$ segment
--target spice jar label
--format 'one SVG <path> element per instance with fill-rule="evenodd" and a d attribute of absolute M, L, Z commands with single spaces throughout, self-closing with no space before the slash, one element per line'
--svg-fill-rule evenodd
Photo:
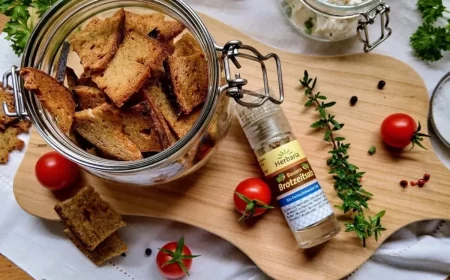
<path fill-rule="evenodd" d="M 257 158 L 259 163 L 266 176 L 269 185 L 273 193 L 276 197 L 290 227 L 294 231 L 298 231 L 314 224 L 324 219 L 333 213 L 328 201 L 320 186 L 303 150 L 297 139 L 279 147 Z"/>

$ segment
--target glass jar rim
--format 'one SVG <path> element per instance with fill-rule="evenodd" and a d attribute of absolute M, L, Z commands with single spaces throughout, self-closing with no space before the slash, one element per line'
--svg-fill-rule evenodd
<path fill-rule="evenodd" d="M 66 38 L 74 29 L 87 20 L 98 14 L 118 8 L 143 7 L 162 12 L 183 23 L 201 45 L 207 59 L 209 81 L 207 98 L 200 116 L 188 134 L 168 149 L 151 157 L 136 161 L 116 161 L 104 159 L 90 154 L 77 146 L 65 135 L 59 130 L 49 114 L 43 110 L 36 96 L 27 92 L 22 85 L 22 93 L 26 109 L 35 127 L 39 133 L 50 146 L 73 161 L 83 166 L 101 171 L 116 172 L 120 173 L 124 172 L 137 171 L 151 167 L 160 167 L 177 160 L 185 151 L 194 145 L 207 128 L 216 109 L 219 94 L 220 66 L 214 41 L 211 35 L 202 21 L 192 8 L 182 1 L 158 0 L 81 0 L 77 1 L 65 0 L 58 0 L 42 17 L 31 34 L 22 59 L 21 67 L 35 67 L 47 73 L 51 73 L 53 62 L 48 63 L 43 70 L 45 57 L 51 49 L 50 43 L 55 39 L 58 43 L 57 49 L 59 49 Z M 54 61 L 57 54 L 53 49 L 54 54 L 50 55 L 52 61 Z M 66 31 L 66 36 L 54 38 Z M 69 28 L 63 24 L 76 23 Z M 66 29 L 71 29 L 68 33 Z"/>
<path fill-rule="evenodd" d="M 346 18 L 351 18 L 359 16 L 364 12 L 373 7 L 373 6 L 382 2 L 381 0 L 366 0 L 358 4 L 354 5 L 343 5 L 329 2 L 326 0 L 300 0 L 303 4 L 323 15 L 345 19 Z"/>

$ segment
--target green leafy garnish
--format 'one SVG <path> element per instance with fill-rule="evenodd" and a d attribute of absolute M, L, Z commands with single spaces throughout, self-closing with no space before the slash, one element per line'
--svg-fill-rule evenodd
<path fill-rule="evenodd" d="M 369 154 L 372 155 L 376 153 L 376 147 L 375 146 L 371 146 L 368 151 Z"/>
<path fill-rule="evenodd" d="M 7 34 L 6 39 L 12 42 L 12 48 L 17 55 L 21 55 L 23 52 L 36 22 L 33 19 L 33 13 L 40 17 L 58 0 L 0 0 L 0 12 L 10 18 L 9 20 L 5 25 L 3 32 Z"/>
<path fill-rule="evenodd" d="M 373 195 L 362 187 L 361 180 L 365 172 L 359 171 L 358 167 L 349 162 L 349 156 L 348 151 L 350 147 L 350 143 L 344 143 L 346 138 L 334 135 L 336 132 L 342 130 L 344 124 L 337 121 L 334 115 L 327 112 L 327 108 L 335 106 L 337 102 L 324 102 L 328 98 L 319 92 L 315 93 L 314 90 L 317 82 L 317 78 L 314 79 L 310 78 L 306 70 L 303 78 L 300 82 L 305 89 L 305 95 L 309 98 L 305 105 L 307 107 L 315 107 L 321 118 L 310 126 L 313 128 L 325 130 L 324 140 L 332 144 L 331 157 L 327 160 L 327 164 L 330 168 L 329 173 L 333 176 L 334 182 L 334 187 L 337 192 L 338 197 L 342 200 L 342 204 L 335 206 L 340 209 L 345 213 L 350 213 L 354 216 L 353 223 L 346 223 L 346 232 L 355 232 L 362 241 L 365 248 L 367 238 L 374 235 L 376 242 L 382 231 L 387 230 L 381 226 L 381 218 L 385 215 L 385 210 L 378 213 L 373 218 L 365 215 L 364 211 L 369 209 L 368 201 Z"/>
<path fill-rule="evenodd" d="M 433 62 L 439 60 L 443 57 L 442 52 L 450 50 L 450 20 L 444 17 L 444 13 L 449 13 L 443 4 L 442 0 L 419 0 L 417 3 L 418 10 L 422 13 L 423 23 L 410 38 L 411 45 L 418 57 L 423 60 Z M 435 23 L 441 18 L 445 19 L 448 25 L 440 26 Z"/>
<path fill-rule="evenodd" d="M 307 21 L 305 21 L 304 25 L 306 29 L 305 31 L 307 34 L 311 34 L 312 33 L 312 29 L 314 26 L 314 20 L 311 16 Z"/>

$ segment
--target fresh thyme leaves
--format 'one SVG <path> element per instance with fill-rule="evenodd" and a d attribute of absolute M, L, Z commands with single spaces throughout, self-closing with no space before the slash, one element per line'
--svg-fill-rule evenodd
<path fill-rule="evenodd" d="M 443 15 L 446 13 L 450 13 L 443 4 L 442 0 L 418 0 L 417 4 L 418 10 L 422 13 L 423 23 L 411 37 L 410 42 L 417 56 L 424 61 L 431 61 L 431 62 L 439 60 L 443 57 L 442 52 L 450 50 L 450 20 Z M 448 22 L 445 26 L 440 26 L 435 23 L 441 18 Z"/>
<path fill-rule="evenodd" d="M 352 223 L 346 223 L 346 232 L 355 232 L 362 241 L 365 248 L 366 244 L 366 239 L 374 235 L 376 242 L 382 231 L 387 230 L 381 226 L 381 218 L 385 215 L 385 210 L 381 211 L 373 217 L 365 215 L 364 210 L 369 209 L 368 205 L 368 201 L 373 195 L 364 189 L 361 184 L 361 180 L 365 172 L 361 172 L 358 167 L 349 162 L 349 158 L 348 151 L 350 147 L 350 143 L 344 143 L 345 137 L 336 136 L 335 133 L 343 128 L 344 124 L 337 121 L 334 115 L 327 113 L 327 108 L 334 106 L 337 102 L 327 102 L 327 97 L 318 92 L 314 92 L 318 78 L 311 79 L 306 70 L 303 78 L 300 82 L 305 89 L 305 95 L 309 98 L 305 105 L 308 108 L 314 106 L 319 113 L 321 119 L 311 125 L 312 128 L 321 129 L 325 130 L 324 140 L 332 144 L 331 157 L 327 160 L 327 164 L 330 168 L 329 173 L 333 175 L 334 183 L 334 187 L 337 192 L 338 197 L 342 200 L 342 204 L 334 207 L 341 209 L 345 213 L 351 213 L 354 215 Z"/>
<path fill-rule="evenodd" d="M 37 21 L 36 17 L 40 17 L 58 0 L 0 0 L 0 12 L 10 18 L 9 19 L 3 30 L 7 35 L 6 39 L 12 42 L 12 48 L 17 55 L 21 55 L 23 52 L 33 29 Z"/>
<path fill-rule="evenodd" d="M 305 21 L 304 25 L 306 29 L 305 31 L 307 34 L 311 34 L 312 33 L 312 29 L 314 26 L 314 20 L 311 16 L 307 21 Z"/>

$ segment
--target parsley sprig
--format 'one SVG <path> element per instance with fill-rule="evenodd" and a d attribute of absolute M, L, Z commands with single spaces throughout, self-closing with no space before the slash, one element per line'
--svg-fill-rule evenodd
<path fill-rule="evenodd" d="M 351 213 L 354 215 L 352 223 L 346 223 L 346 232 L 355 232 L 362 241 L 365 248 L 367 238 L 373 236 L 377 242 L 382 231 L 386 230 L 381 224 L 381 218 L 385 215 L 385 210 L 379 212 L 374 217 L 366 216 L 364 211 L 369 209 L 368 200 L 374 195 L 362 188 L 361 180 L 365 172 L 360 171 L 358 167 L 348 161 L 350 157 L 348 153 L 351 144 L 343 142 L 347 139 L 334 134 L 343 128 L 344 124 L 337 121 L 334 115 L 328 114 L 327 109 L 336 105 L 336 102 L 327 102 L 327 97 L 318 92 L 314 92 L 318 78 L 311 79 L 306 70 L 303 79 L 299 81 L 305 89 L 305 95 L 309 98 L 305 105 L 307 107 L 315 107 L 319 114 L 320 119 L 312 124 L 310 128 L 321 129 L 325 130 L 324 140 L 332 144 L 331 157 L 327 160 L 327 164 L 330 168 L 329 173 L 332 174 L 334 181 L 334 187 L 337 192 L 338 197 L 342 200 L 342 204 L 334 206 L 340 209 L 345 213 Z"/>
<path fill-rule="evenodd" d="M 443 4 L 442 0 L 418 0 L 417 6 L 422 15 L 423 23 L 411 37 L 410 42 L 417 56 L 422 60 L 431 62 L 439 60 L 443 57 L 442 52 L 450 50 L 450 19 L 446 18 L 445 15 L 450 13 Z M 443 26 L 438 24 L 437 21 L 441 18 L 445 20 L 447 24 Z"/>
<path fill-rule="evenodd" d="M 17 55 L 21 55 L 23 52 L 33 29 L 37 21 L 36 17 L 40 18 L 57 0 L 0 0 L 0 12 L 10 18 L 9 20 L 5 25 L 3 32 L 7 34 L 6 39 L 12 42 L 12 48 Z"/>

